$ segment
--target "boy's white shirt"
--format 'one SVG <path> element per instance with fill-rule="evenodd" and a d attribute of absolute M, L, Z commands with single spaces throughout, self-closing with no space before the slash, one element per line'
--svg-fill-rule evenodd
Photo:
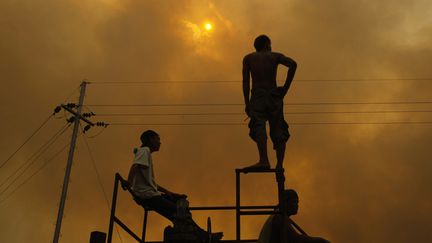
<path fill-rule="evenodd" d="M 153 166 L 153 160 L 152 162 L 151 152 L 149 147 L 143 147 L 134 149 L 135 157 L 132 163 L 142 165 L 145 167 L 139 171 L 141 172 L 135 174 L 132 178 L 131 184 L 131 188 L 135 195 L 143 199 L 147 199 L 152 197 L 161 195 L 161 192 L 157 190 L 157 185 L 155 181 Z"/>

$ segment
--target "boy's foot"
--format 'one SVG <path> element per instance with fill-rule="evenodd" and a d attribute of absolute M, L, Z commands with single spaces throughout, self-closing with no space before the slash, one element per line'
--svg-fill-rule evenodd
<path fill-rule="evenodd" d="M 245 167 L 244 166 L 243 170 L 250 171 L 257 171 L 270 169 L 270 165 L 269 163 L 259 162 L 251 166 Z"/>
<path fill-rule="evenodd" d="M 212 242 L 214 241 L 218 241 L 222 239 L 223 235 L 223 232 L 214 232 L 216 233 L 211 233 Z"/>

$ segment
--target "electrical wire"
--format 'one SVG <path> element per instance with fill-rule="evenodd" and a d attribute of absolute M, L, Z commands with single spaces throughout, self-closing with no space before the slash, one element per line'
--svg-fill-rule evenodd
<path fill-rule="evenodd" d="M 284 105 L 287 106 L 303 106 L 324 105 L 394 105 L 425 104 L 432 104 L 432 101 L 395 101 L 393 102 L 290 102 Z M 170 107 L 191 106 L 189 107 L 202 106 L 244 106 L 244 103 L 187 103 L 183 104 L 92 104 L 86 106 L 95 107 Z"/>
<path fill-rule="evenodd" d="M 23 163 L 11 174 L 0 184 L 0 188 L 12 177 L 18 173 L 18 171 L 22 169 L 25 164 L 34 159 L 34 157 L 38 154 L 43 150 L 47 148 L 45 147 L 54 140 L 56 140 L 60 134 L 68 125 L 69 124 L 66 124 L 59 130 L 50 138 L 37 150 L 28 158 L 26 162 Z"/>
<path fill-rule="evenodd" d="M 104 198 L 106 202 L 109 211 L 109 201 L 105 190 L 104 189 L 100 175 L 100 174 L 97 168 L 93 154 L 91 151 L 91 150 L 86 137 L 87 136 L 83 135 L 85 144 L 90 158 L 93 166 L 93 168 L 95 171 L 99 185 L 103 193 Z"/>
<path fill-rule="evenodd" d="M 103 186 L 99 171 L 98 171 L 94 157 L 89 145 L 83 129 L 80 123 L 80 126 L 82 130 L 85 144 L 90 158 L 94 169 L 97 177 L 97 180 L 102 191 L 104 198 L 105 199 L 108 211 L 110 211 L 109 202 L 107 194 Z M 115 225 L 116 231 L 121 242 L 123 243 L 123 241 L 119 231 L 117 225 Z"/>
<path fill-rule="evenodd" d="M 0 192 L 0 196 L 1 196 L 19 179 L 44 153 L 46 151 L 54 144 L 57 140 L 70 126 L 70 124 L 67 124 L 67 125 L 63 127 L 42 146 L 43 149 L 38 149 L 39 153 L 36 157 L 32 156 L 37 154 L 35 153 L 24 163 L 11 175 L 2 183 L 2 186 L 24 166 L 22 165 L 26 165 L 27 166 Z"/>
<path fill-rule="evenodd" d="M 161 80 L 159 81 L 127 81 L 123 82 L 119 81 L 108 81 L 94 82 L 90 82 L 90 84 L 115 85 L 137 85 L 158 84 L 242 84 L 242 80 L 204 80 L 198 81 L 200 80 L 189 81 L 183 80 L 173 81 Z M 432 78 L 349 78 L 347 79 L 296 79 L 292 82 L 301 82 L 299 83 L 308 82 L 321 82 L 325 83 L 336 82 L 377 82 L 400 81 L 431 81 Z"/>
<path fill-rule="evenodd" d="M 229 115 L 245 115 L 244 112 L 204 112 L 200 113 L 98 113 L 95 115 L 102 117 L 118 117 L 139 116 L 206 116 Z M 367 114 L 372 113 L 370 114 L 379 113 L 428 113 L 432 112 L 432 110 L 379 110 L 375 111 L 319 111 L 297 112 L 292 111 L 283 113 L 289 115 L 322 114 Z"/>
<path fill-rule="evenodd" d="M 65 98 L 64 103 L 68 103 L 67 102 L 72 96 L 73 95 L 80 89 L 81 85 L 80 85 L 74 89 L 70 94 L 71 95 L 68 95 L 66 99 Z"/>
<path fill-rule="evenodd" d="M 26 139 L 22 145 L 18 147 L 18 149 L 13 152 L 0 166 L 0 169 L 6 165 L 13 157 L 16 153 L 30 141 L 30 139 L 34 137 L 45 125 L 54 115 L 55 114 L 51 114 L 34 132 Z"/>
<path fill-rule="evenodd" d="M 404 125 L 413 124 L 411 125 L 418 124 L 432 124 L 432 121 L 395 121 L 393 122 L 290 122 L 289 125 Z M 218 123 L 198 123 L 200 122 L 192 123 L 123 123 L 108 123 L 112 126 L 230 126 L 247 125 L 247 123 L 222 123 L 224 122 Z"/>
<path fill-rule="evenodd" d="M 0 201 L 0 205 L 8 199 L 23 186 L 30 181 L 31 177 L 32 178 L 42 170 L 51 162 L 62 152 L 71 144 L 67 144 L 64 146 L 50 158 L 51 159 L 46 160 L 44 164 L 30 176 L 26 179 L 20 184 L 12 191 L 5 197 Z"/>
<path fill-rule="evenodd" d="M 92 139 L 97 137 L 102 134 L 105 130 L 106 127 L 101 127 L 99 132 L 92 136 L 86 136 L 91 139 Z"/>

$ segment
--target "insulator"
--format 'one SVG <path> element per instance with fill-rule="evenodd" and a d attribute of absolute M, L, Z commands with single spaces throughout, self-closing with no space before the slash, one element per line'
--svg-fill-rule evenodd
<path fill-rule="evenodd" d="M 103 122 L 98 122 L 97 121 L 96 126 L 105 127 L 105 128 L 110 124 Z"/>
<path fill-rule="evenodd" d="M 83 133 L 86 133 L 91 127 L 91 125 L 86 125 L 84 128 Z"/>
<path fill-rule="evenodd" d="M 83 113 L 82 116 L 85 117 L 90 117 L 96 115 L 92 112 L 88 113 Z"/>
<path fill-rule="evenodd" d="M 61 106 L 57 106 L 54 110 L 54 113 L 52 114 L 55 114 L 61 111 Z"/>

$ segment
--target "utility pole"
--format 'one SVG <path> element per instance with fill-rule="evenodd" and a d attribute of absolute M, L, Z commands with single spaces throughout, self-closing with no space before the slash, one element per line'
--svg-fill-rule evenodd
<path fill-rule="evenodd" d="M 70 147 L 68 157 L 64 180 L 60 201 L 55 230 L 54 234 L 53 243 L 58 243 L 60 235 L 61 226 L 67 193 L 69 180 L 74 154 L 77 138 L 80 121 L 85 119 L 81 116 L 84 99 L 86 88 L 86 86 L 88 83 L 85 79 L 81 84 L 79 103 L 77 107 L 77 111 L 73 112 L 72 110 L 67 110 L 74 115 L 74 125 L 73 130 Z M 87 119 L 84 121 L 88 123 Z M 64 105 L 62 107 L 66 109 Z"/>

